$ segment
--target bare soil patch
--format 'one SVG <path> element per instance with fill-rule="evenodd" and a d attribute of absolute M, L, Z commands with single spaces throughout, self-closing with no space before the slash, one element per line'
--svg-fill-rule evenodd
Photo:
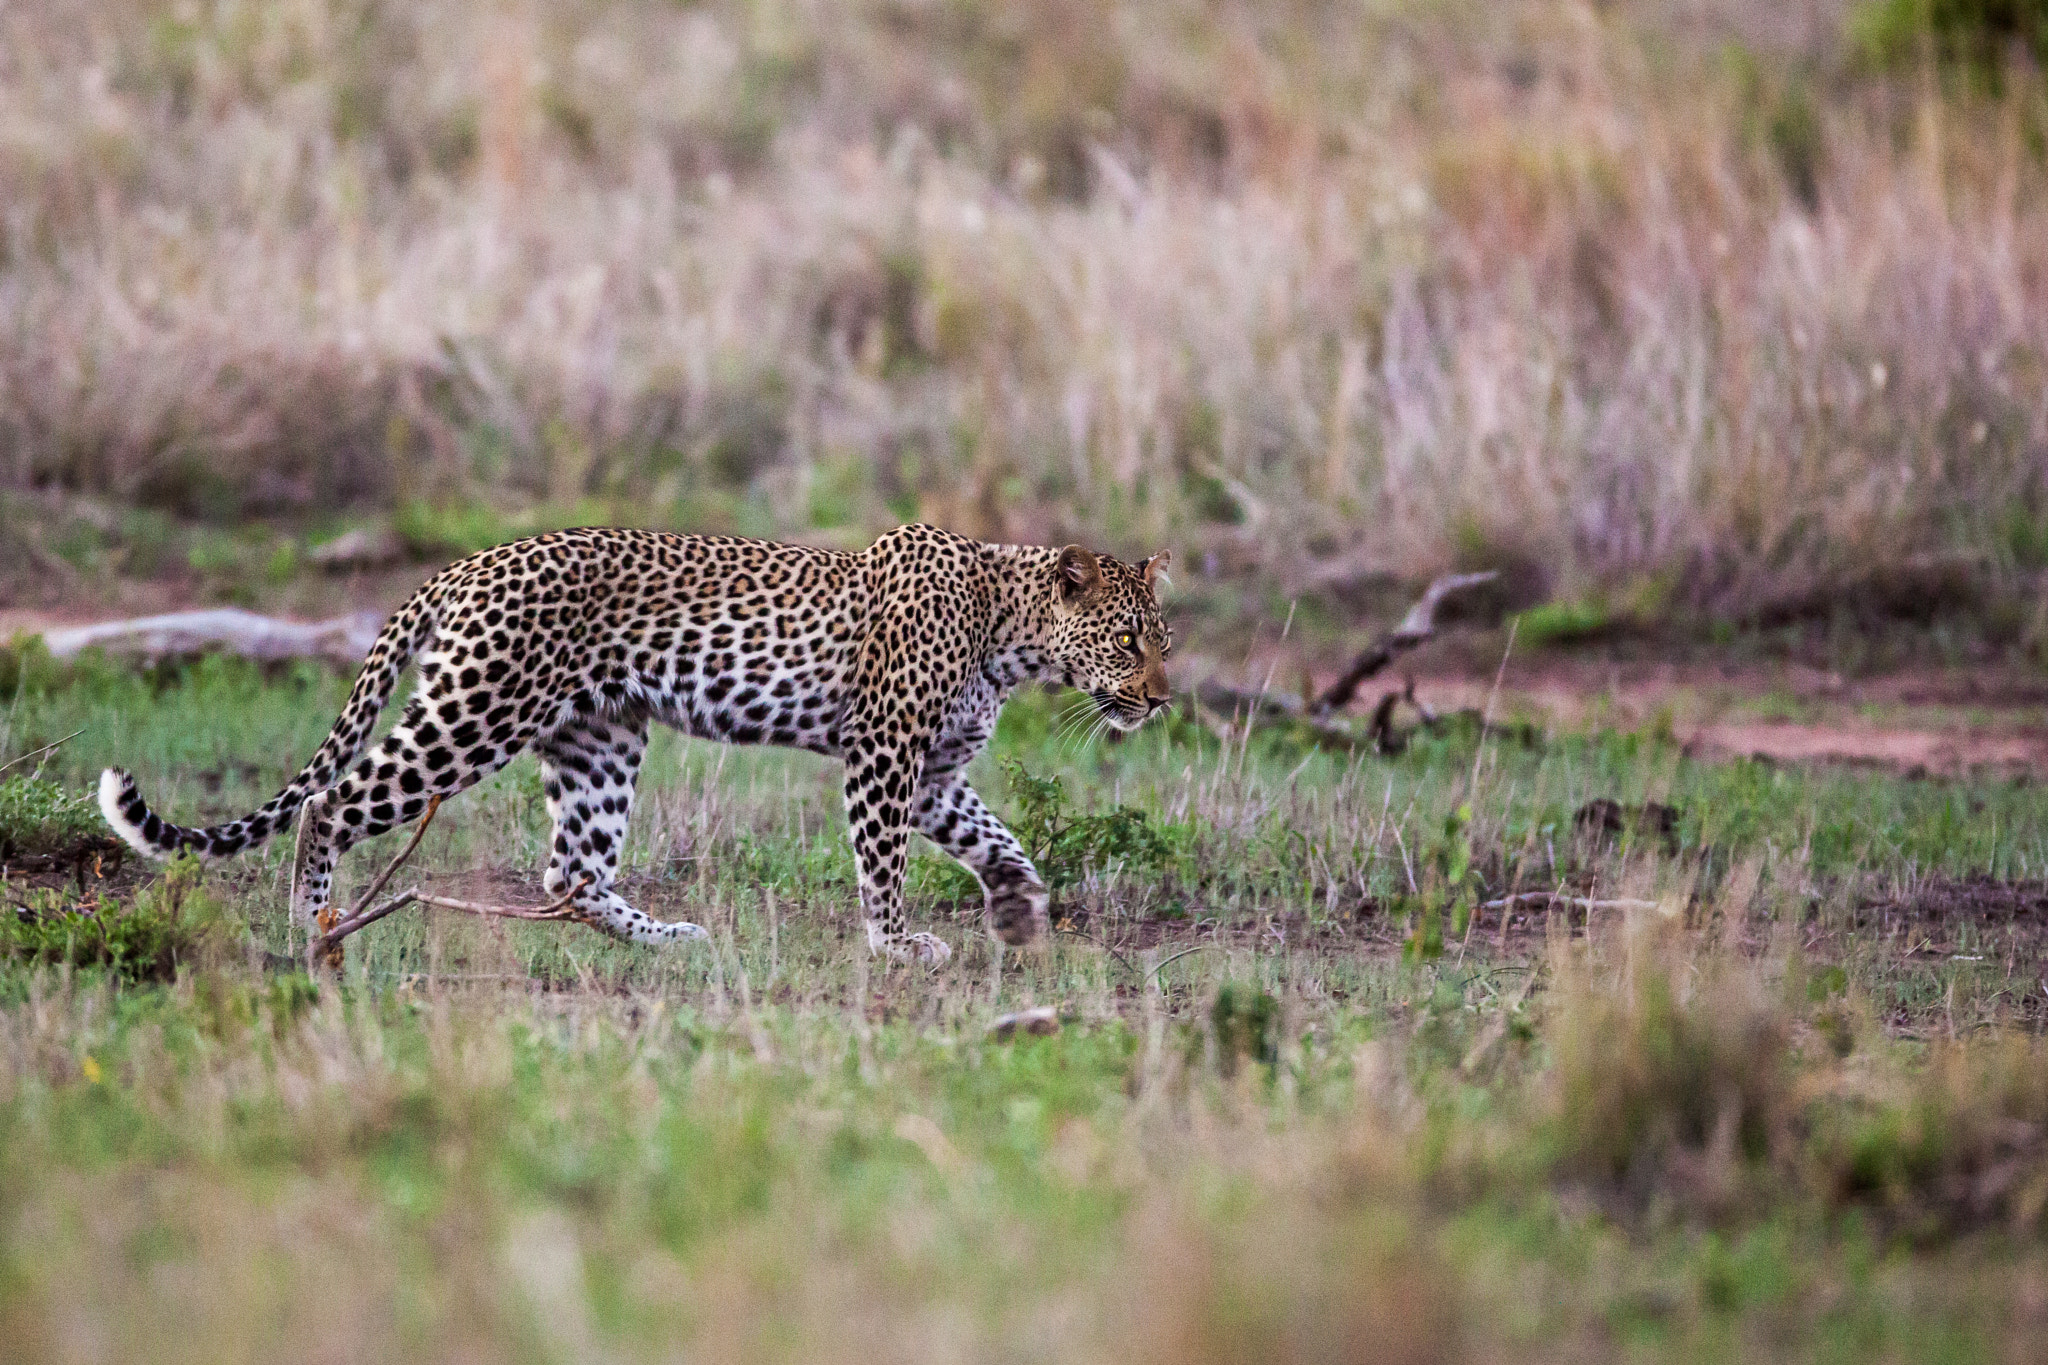
<path fill-rule="evenodd" d="M 1695 755 L 1792 763 L 1843 763 L 1931 777 L 2048 775 L 2048 676 L 2016 667 L 1922 668 L 1857 679 L 1797 664 L 1688 664 L 1545 655 L 1530 661 L 1510 660 L 1505 670 L 1466 666 L 1446 647 L 1421 652 L 1413 669 L 1395 669 L 1364 684 L 1350 713 L 1358 719 L 1413 680 L 1416 699 L 1441 713 L 1465 710 L 1489 714 L 1496 724 L 1523 723 L 1554 731 L 1605 727 L 1664 730 Z M 1291 693 L 1327 685 L 1331 668 L 1304 668 L 1299 657 L 1275 648 L 1234 663 L 1190 658 L 1176 682 L 1185 689 L 1205 677 L 1219 677 L 1253 692 L 1265 686 Z"/>
<path fill-rule="evenodd" d="M 1946 731 L 1819 723 L 1813 724 L 1728 721 L 1701 725 L 1682 737 L 1688 750 L 1790 763 L 1812 762 L 1861 764 L 1925 776 L 2028 775 L 2048 771 L 2048 732 L 2027 729 L 2004 733 L 1988 728 Z"/>

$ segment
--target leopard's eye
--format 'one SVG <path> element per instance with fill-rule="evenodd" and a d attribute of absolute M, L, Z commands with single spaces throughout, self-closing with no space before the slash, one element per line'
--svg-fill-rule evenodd
<path fill-rule="evenodd" d="M 1136 637 L 1132 632 L 1124 631 L 1117 634 L 1116 641 L 1117 645 L 1126 650 L 1134 650 L 1136 645 Z"/>

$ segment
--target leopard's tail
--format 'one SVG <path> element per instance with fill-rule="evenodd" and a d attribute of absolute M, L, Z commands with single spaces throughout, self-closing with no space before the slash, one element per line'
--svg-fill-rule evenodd
<path fill-rule="evenodd" d="M 257 811 L 235 820 L 199 829 L 172 825 L 150 809 L 129 772 L 109 767 L 100 778 L 99 803 L 105 820 L 120 837 L 144 855 L 163 859 L 188 849 L 208 857 L 228 857 L 260 844 L 288 824 L 308 796 L 324 789 L 361 756 L 400 675 L 432 635 L 439 613 L 438 579 L 421 588 L 388 621 L 372 645 L 340 716 L 314 756 L 282 790 Z"/>

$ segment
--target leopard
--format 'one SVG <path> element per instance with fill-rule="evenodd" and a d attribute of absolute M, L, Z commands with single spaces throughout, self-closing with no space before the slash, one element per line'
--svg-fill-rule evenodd
<path fill-rule="evenodd" d="M 922 523 L 888 530 L 860 551 L 734 537 L 603 526 L 548 532 L 482 550 L 436 573 L 394 612 L 375 639 L 330 732 L 295 777 L 255 812 L 201 829 L 173 824 L 151 809 L 129 771 L 103 770 L 98 801 L 109 826 L 146 857 L 228 858 L 256 847 L 299 818 L 299 844 L 290 897 L 291 923 L 309 933 L 333 927 L 336 863 L 355 844 L 421 818 L 528 750 L 536 754 L 552 832 L 541 886 L 575 920 L 630 942 L 662 945 L 706 936 L 699 924 L 657 920 L 624 900 L 617 881 L 637 780 L 653 723 L 705 740 L 790 747 L 837 759 L 868 951 L 886 958 L 944 964 L 953 950 L 942 937 L 908 930 L 903 891 L 912 832 L 964 865 L 981 886 L 985 926 L 1006 946 L 1042 942 L 1049 933 L 1049 890 L 1028 852 L 966 779 L 969 762 L 988 744 L 1005 700 L 1024 683 L 1078 689 L 1104 730 L 1133 731 L 1171 702 L 1165 664 L 1174 644 L 1157 595 L 1168 552 L 1130 563 L 1086 548 L 993 544 Z M 370 740 L 408 665 L 416 665 L 411 693 L 393 727 L 373 747 Z"/>

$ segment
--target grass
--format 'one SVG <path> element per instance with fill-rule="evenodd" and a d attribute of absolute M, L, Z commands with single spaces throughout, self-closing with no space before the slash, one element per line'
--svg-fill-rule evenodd
<path fill-rule="evenodd" d="M 281 913 L 284 850 L 107 885 L 100 897 L 155 925 L 175 903 L 238 927 L 220 946 L 146 973 L 77 953 L 0 955 L 0 1318 L 13 1358 L 323 1358 L 1104 1359 L 2025 1359 L 2048 1333 L 2048 1108 L 2043 936 L 2029 916 L 1967 913 L 1941 898 L 1957 887 L 2040 883 L 2044 799 L 2035 787 L 1691 761 L 1654 734 L 1589 733 L 1509 745 L 1446 732 L 1387 760 L 1264 741 L 1229 747 L 1178 721 L 1108 747 L 1076 744 L 1049 698 L 1014 702 L 978 779 L 1000 808 L 1068 857 L 1052 949 L 998 959 L 942 863 L 917 859 L 915 910 L 961 949 L 940 973 L 885 968 L 862 955 L 831 767 L 797 755 L 660 741 L 650 756 L 627 858 L 635 903 L 712 928 L 708 947 L 656 955 L 570 928 L 396 916 L 353 939 L 344 976 L 321 984 L 261 964 L 292 947 Z M 140 676 L 90 662 L 19 682 L 0 723 L 0 762 L 84 726 L 40 778 L 72 791 L 117 756 L 179 818 L 239 811 L 264 795 L 331 720 L 344 680 L 212 661 Z M 414 870 L 531 895 L 545 815 L 524 762 L 445 810 Z M 1572 812 L 1591 795 L 1677 806 L 1679 841 L 1575 836 Z M 1508 919 L 1485 902 L 1559 884 L 1624 907 Z M 997 1040 L 991 1020 L 1039 1004 L 1059 1012 L 1057 1033 Z M 1435 887 L 1441 949 L 1402 953 Z M 7 894 L 40 906 L 69 891 L 29 878 Z M 351 858 L 343 880 L 366 878 L 390 839 Z"/>
<path fill-rule="evenodd" d="M 1523 649 L 1708 618 L 1714 639 L 1825 629 L 1845 669 L 1885 658 L 1901 621 L 1967 658 L 1967 634 L 2042 653 L 2048 434 L 2048 116 L 2034 7 L 1952 4 L 1214 4 L 1161 0 L 495 5 L 113 1 L 0 9 L 0 598 L 80 605 L 155 579 L 181 596 L 327 605 L 353 588 L 312 589 L 310 548 L 361 527 L 423 563 L 544 527 L 609 520 L 851 543 L 914 516 L 986 536 L 1177 552 L 1188 615 L 1325 634 L 1444 567 L 1495 567 Z M 354 938 L 338 980 L 298 973 L 282 843 L 222 866 L 114 866 L 90 794 L 102 764 L 130 766 L 165 813 L 192 824 L 245 813 L 283 782 L 331 724 L 347 681 L 315 666 L 59 664 L 25 643 L 0 651 L 0 1335 L 7 1359 L 1449 1360 L 2035 1360 L 2048 1342 L 2047 799 L 2034 784 L 1694 759 L 1663 725 L 1547 734 L 1450 722 L 1385 759 L 1280 728 L 1227 742 L 1185 716 L 1096 746 L 1043 694 L 1014 702 L 975 778 L 1049 872 L 1061 930 L 1043 953 L 996 953 L 968 877 L 925 849 L 911 863 L 912 913 L 959 949 L 938 973 L 887 968 L 864 956 L 833 764 L 656 737 L 628 845 L 625 894 L 651 913 L 710 926 L 707 946 L 658 955 L 573 929 L 397 915 Z M 408 870 L 460 895 L 536 899 L 546 815 L 526 759 L 448 807 Z M 1038 1007 L 1061 1026 L 998 1039 L 993 1020 Z M 359 887 L 402 834 L 357 852 L 341 883 Z"/>
<path fill-rule="evenodd" d="M 0 915 L 0 958 L 29 969 L 52 966 L 105 968 L 115 980 L 130 983 L 173 980 L 181 970 L 217 967 L 243 947 L 248 935 L 243 925 L 229 919 L 221 903 L 202 889 L 196 860 L 185 859 L 171 865 L 162 877 L 126 898 L 102 894 L 82 899 L 52 888 L 37 888 L 10 900 Z"/>
<path fill-rule="evenodd" d="M 427 558 L 561 521 L 609 520 L 853 542 L 913 516 L 998 539 L 1084 538 L 1124 554 L 1175 545 L 1186 578 L 1290 595 L 1489 564 L 1508 572 L 1508 596 L 1755 623 L 1825 615 L 1838 603 L 1909 615 L 1933 597 L 1979 613 L 2000 644 L 2040 647 L 2048 227 L 2037 6 L 1939 3 L 1476 5 L 1069 0 L 1017 10 L 979 3 L 571 4 L 508 11 L 471 1 L 162 6 L 121 0 L 78 20 L 64 3 L 13 7 L 0 19 L 0 299 L 0 487 L 8 492 L 0 577 L 19 598 L 88 598 L 122 574 L 174 575 L 229 599 L 300 573 L 304 546 L 354 523 L 382 524 Z M 1952 51 L 1996 81 L 1936 78 Z"/>
<path fill-rule="evenodd" d="M 31 776 L 0 779 L 0 862 L 11 863 L 24 859 L 66 860 L 104 841 L 107 833 L 91 794 Z"/>

